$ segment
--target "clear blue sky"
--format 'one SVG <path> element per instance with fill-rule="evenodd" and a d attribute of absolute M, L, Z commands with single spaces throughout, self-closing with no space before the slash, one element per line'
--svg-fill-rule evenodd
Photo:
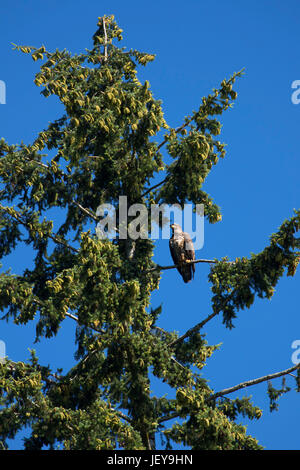
<path fill-rule="evenodd" d="M 198 107 L 201 97 L 207 94 L 224 79 L 245 66 L 246 72 L 237 84 L 238 98 L 233 109 L 226 112 L 222 119 L 223 129 L 221 137 L 227 144 L 227 155 L 209 175 L 204 188 L 222 208 L 223 221 L 215 225 L 205 224 L 205 245 L 196 255 L 202 258 L 238 257 L 261 251 L 283 220 L 293 215 L 293 208 L 299 207 L 299 184 L 300 164 L 299 151 L 300 105 L 291 103 L 292 82 L 300 78 L 299 48 L 300 34 L 300 5 L 297 0 L 211 1 L 195 0 L 186 2 L 171 0 L 146 2 L 113 0 L 109 2 L 67 0 L 46 2 L 17 0 L 2 3 L 0 22 L 1 39 L 0 44 L 1 58 L 0 79 L 6 83 L 6 105 L 0 105 L 1 134 L 9 143 L 30 142 L 39 131 L 63 112 L 55 98 L 43 99 L 33 81 L 38 66 L 30 57 L 12 50 L 11 43 L 39 46 L 43 43 L 48 50 L 65 48 L 75 53 L 90 47 L 98 16 L 113 14 L 124 32 L 123 46 L 157 54 L 156 60 L 143 69 L 139 79 L 149 79 L 155 97 L 163 100 L 165 116 L 170 126 L 180 125 L 185 115 Z M 224 343 L 208 362 L 204 375 L 216 391 L 243 381 L 291 367 L 292 342 L 300 338 L 299 313 L 299 273 L 293 278 L 282 278 L 271 301 L 256 300 L 252 308 L 239 313 L 233 331 L 226 330 L 220 318 L 214 318 L 205 329 L 209 344 Z M 210 292 L 207 280 L 208 266 L 197 264 L 195 281 L 188 285 L 184 284 L 175 270 L 164 271 L 159 291 L 153 295 L 153 307 L 163 302 L 163 310 L 159 322 L 160 326 L 183 333 L 210 313 Z M 299 425 L 300 413 L 300 396 L 293 391 L 281 398 L 278 412 L 269 413 L 265 383 L 248 389 L 239 395 L 252 395 L 254 403 L 263 409 L 263 417 L 257 422 L 240 421 L 248 425 L 248 431 L 268 449 L 300 449 Z M 34 345 L 34 324 L 23 327 L 0 322 L 0 340 L 6 341 L 7 355 L 14 360 L 25 360 L 29 357 L 28 348 L 34 347 L 42 363 L 67 370 L 74 362 L 74 324 L 67 319 L 57 337 Z M 4 268 L 19 273 L 31 260 L 31 253 L 23 248 L 5 260 Z M 154 258 L 162 264 L 171 264 L 168 241 L 158 241 Z M 166 391 L 156 380 L 153 384 L 157 393 Z M 288 381 L 294 388 L 294 381 L 288 377 Z"/>

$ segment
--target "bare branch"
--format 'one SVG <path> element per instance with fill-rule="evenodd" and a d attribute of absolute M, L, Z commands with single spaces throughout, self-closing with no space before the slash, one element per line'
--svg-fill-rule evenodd
<path fill-rule="evenodd" d="M 174 356 L 171 356 L 170 359 L 178 366 L 187 371 L 190 371 L 189 367 L 184 365 L 177 360 Z M 163 334 L 165 335 L 170 334 L 162 328 L 156 326 L 152 326 L 152 328 L 157 330 L 161 335 Z M 192 374 L 193 376 L 195 375 L 193 374 Z"/>
<path fill-rule="evenodd" d="M 107 59 L 107 34 L 105 20 L 105 15 L 103 18 L 103 27 L 105 40 L 104 47 L 104 60 L 106 63 Z"/>
<path fill-rule="evenodd" d="M 184 334 L 175 340 L 170 343 L 169 344 L 170 347 L 174 346 L 179 343 L 183 341 L 188 337 L 189 337 L 199 330 L 209 321 L 217 315 L 220 313 L 218 312 L 213 312 L 213 313 L 209 315 L 202 321 L 191 328 Z"/>
<path fill-rule="evenodd" d="M 143 197 L 155 189 L 160 186 L 164 183 L 166 182 L 167 178 L 165 178 L 165 179 L 151 187 L 142 194 L 141 197 Z"/>
<path fill-rule="evenodd" d="M 173 269 L 178 267 L 178 265 L 162 266 L 161 266 L 157 264 L 154 268 L 150 268 L 152 269 L 146 271 L 146 273 L 157 271 Z M 198 259 L 196 260 L 187 260 L 186 262 L 190 264 L 205 263 L 216 263 L 219 261 L 217 260 L 202 259 Z"/>
<path fill-rule="evenodd" d="M 49 166 L 39 161 L 30 159 L 31 158 L 25 157 L 23 158 L 28 161 L 36 164 L 48 170 L 49 170 Z"/>
<path fill-rule="evenodd" d="M 66 312 L 65 315 L 66 316 L 72 319 L 78 323 L 79 323 L 79 318 L 74 315 L 68 312 Z M 106 333 L 105 330 L 99 329 L 97 329 L 95 325 L 89 325 L 88 327 L 95 331 L 99 333 L 103 333 L 102 334 Z"/>
<path fill-rule="evenodd" d="M 162 417 L 157 420 L 159 422 L 157 423 L 162 423 L 162 422 L 170 420 L 180 416 L 178 412 L 173 412 L 175 413 L 170 413 L 169 415 Z"/>
<path fill-rule="evenodd" d="M 224 389 L 216 393 L 209 397 L 209 400 L 217 398 L 231 393 L 241 389 L 267 381 L 286 375 L 300 368 L 300 363 L 297 364 L 285 370 L 271 374 L 266 375 L 255 379 L 244 382 L 241 383 L 232 387 Z"/>
<path fill-rule="evenodd" d="M 229 299 L 225 299 L 222 303 L 221 308 L 220 306 L 218 310 L 214 311 L 210 314 L 203 320 L 202 321 L 191 328 L 184 334 L 175 340 L 170 343 L 169 346 L 173 346 L 181 342 L 186 338 L 192 336 L 193 334 L 201 329 L 207 323 L 213 318 L 219 314 L 225 307 L 228 300 Z"/>
<path fill-rule="evenodd" d="M 93 212 L 86 208 L 85 208 L 80 204 L 77 201 L 73 200 L 72 199 L 72 203 L 75 205 L 83 212 L 87 215 L 94 219 L 94 220 L 98 222 L 99 219 L 98 219 L 96 215 L 92 213 Z"/>
<path fill-rule="evenodd" d="M 264 376 L 238 384 L 238 385 L 222 390 L 214 394 L 207 398 L 208 402 L 215 399 L 231 393 L 244 388 L 251 386 L 280 377 L 286 375 L 291 375 L 291 371 L 292 372 L 300 368 L 300 363 L 292 367 L 285 370 Z M 166 416 L 159 418 L 158 421 L 160 423 L 179 417 L 180 413 L 176 411 Z"/>
<path fill-rule="evenodd" d="M 171 356 L 171 360 L 176 364 L 182 368 L 184 369 L 188 369 L 187 367 L 182 364 L 177 360 L 176 359 L 174 356 Z"/>
<path fill-rule="evenodd" d="M 79 323 L 79 320 L 77 316 L 69 312 L 67 312 L 63 315 L 70 318 L 78 323 Z M 105 334 L 103 333 L 107 333 L 103 330 L 99 329 L 98 330 L 94 324 L 93 326 L 89 326 L 89 328 L 90 328 L 98 333 Z M 44 303 L 37 297 L 35 297 L 34 300 L 35 303 L 40 306 L 44 306 Z"/>
<path fill-rule="evenodd" d="M 115 409 L 111 409 L 114 411 L 123 419 L 131 424 L 132 424 L 132 420 L 126 415 L 120 411 Z"/>
<path fill-rule="evenodd" d="M 52 235 L 49 235 L 49 239 L 50 237 L 55 243 L 60 244 L 68 248 L 72 251 L 76 252 L 77 254 L 79 251 L 79 250 L 72 246 L 68 244 L 68 243 L 61 239 L 56 236 Z"/>
<path fill-rule="evenodd" d="M 66 316 L 72 319 L 77 322 L 78 322 L 78 318 L 74 315 L 68 312 L 66 312 L 65 315 Z"/>

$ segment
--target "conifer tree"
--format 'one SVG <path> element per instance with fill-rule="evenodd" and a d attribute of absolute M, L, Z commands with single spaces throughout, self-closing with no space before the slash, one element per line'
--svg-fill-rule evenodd
<path fill-rule="evenodd" d="M 99 18 L 91 49 L 73 56 L 67 50 L 50 52 L 44 47 L 14 46 L 18 50 L 42 62 L 34 81 L 45 97 L 56 95 L 64 107 L 64 114 L 39 133 L 31 144 L 9 144 L 3 137 L 0 142 L 0 171 L 1 181 L 0 204 L 0 257 L 7 256 L 24 240 L 33 253 L 34 263 L 21 274 L 12 274 L 5 265 L 0 275 L 0 306 L 4 318 L 21 326 L 36 320 L 36 339 L 58 336 L 67 316 L 76 322 L 76 365 L 66 373 L 41 364 L 33 351 L 27 362 L 14 362 L 7 358 L 0 366 L 0 440 L 3 446 L 27 425 L 32 432 L 24 441 L 24 449 L 150 449 L 161 448 L 159 436 L 164 438 L 163 448 L 175 448 L 180 443 L 191 449 L 261 449 L 260 445 L 239 422 L 241 415 L 257 420 L 262 413 L 247 397 L 228 399 L 228 395 L 239 389 L 298 370 L 298 366 L 219 391 L 212 391 L 205 376 L 205 363 L 218 346 L 207 344 L 204 334 L 207 322 L 218 314 L 226 326 L 230 329 L 239 310 L 251 307 L 256 297 L 270 299 L 281 275 L 294 275 L 299 259 L 299 240 L 295 236 L 300 224 L 300 210 L 284 221 L 263 251 L 248 258 L 210 260 L 209 279 L 213 293 L 211 311 L 206 318 L 180 336 L 175 332 L 162 330 L 159 326 L 160 307 L 150 307 L 151 293 L 159 288 L 161 273 L 167 268 L 155 264 L 152 259 L 155 243 L 149 238 L 138 238 L 134 243 L 128 238 L 99 238 L 94 230 L 100 219 L 96 209 L 107 202 L 116 208 L 118 228 L 119 196 L 126 196 L 128 205 L 139 203 L 150 209 L 151 204 L 203 204 L 206 219 L 213 224 L 221 220 L 220 208 L 203 188 L 206 177 L 225 154 L 224 144 L 218 139 L 221 132 L 220 115 L 231 107 L 238 95 L 233 87 L 241 72 L 223 80 L 177 128 L 169 127 L 164 118 L 161 102 L 153 98 L 148 81 L 141 84 L 137 77 L 137 67 L 155 59 L 153 55 L 117 47 L 123 33 L 111 15 Z M 156 377 L 176 390 L 176 398 L 153 396 L 150 390 L 150 371 Z M 268 391 L 272 407 L 276 408 L 277 398 L 289 390 L 285 383 L 279 391 L 270 384 Z M 50 219 L 49 209 L 59 210 L 61 224 Z M 163 149 L 171 159 L 171 163 L 164 162 Z"/>

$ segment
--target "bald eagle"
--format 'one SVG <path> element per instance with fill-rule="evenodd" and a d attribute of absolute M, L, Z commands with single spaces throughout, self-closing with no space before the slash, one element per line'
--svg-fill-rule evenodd
<path fill-rule="evenodd" d="M 182 229 L 179 225 L 174 223 L 170 225 L 172 231 L 172 235 L 169 241 L 170 252 L 175 265 L 177 265 L 177 269 L 181 275 L 185 283 L 189 283 L 193 277 L 194 279 L 195 267 L 195 263 L 188 263 L 187 261 L 191 260 L 195 260 L 195 253 L 193 244 L 190 235 L 187 233 L 182 231 Z"/>

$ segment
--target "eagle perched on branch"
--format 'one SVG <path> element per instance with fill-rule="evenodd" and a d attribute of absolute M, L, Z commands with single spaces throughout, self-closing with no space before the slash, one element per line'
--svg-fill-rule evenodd
<path fill-rule="evenodd" d="M 195 260 L 195 252 L 194 248 L 193 243 L 189 234 L 182 231 L 180 225 L 174 223 L 170 225 L 172 231 L 172 235 L 169 241 L 170 252 L 175 265 L 176 265 L 178 270 L 182 277 L 184 282 L 186 283 L 190 282 L 193 277 L 194 279 L 195 268 L 195 264 L 188 262 Z"/>

